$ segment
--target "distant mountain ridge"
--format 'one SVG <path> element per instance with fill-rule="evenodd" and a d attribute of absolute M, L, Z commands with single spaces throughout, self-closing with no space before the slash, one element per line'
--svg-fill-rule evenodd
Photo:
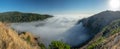
<path fill-rule="evenodd" d="M 0 13 L 0 21 L 5 22 L 27 22 L 34 21 L 43 20 L 54 16 L 48 15 L 44 15 L 33 13 L 24 13 L 16 11 L 12 11 L 14 12 L 8 12 Z"/>

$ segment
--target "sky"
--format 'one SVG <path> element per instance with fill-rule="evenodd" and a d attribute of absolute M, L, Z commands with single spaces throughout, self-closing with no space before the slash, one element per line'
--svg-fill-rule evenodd
<path fill-rule="evenodd" d="M 43 14 L 59 15 L 82 15 L 80 16 L 84 15 L 88 15 L 101 12 L 102 11 L 108 10 L 108 0 L 0 0 L 0 12 L 15 11 L 25 12 L 29 12 Z"/>

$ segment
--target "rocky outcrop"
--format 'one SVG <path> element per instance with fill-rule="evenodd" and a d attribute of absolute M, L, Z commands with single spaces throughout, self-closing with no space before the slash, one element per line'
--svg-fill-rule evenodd
<path fill-rule="evenodd" d="M 24 36 L 23 34 L 19 35 L 15 31 L 6 26 L 4 24 L 0 22 L 0 49 L 40 49 L 40 47 L 37 45 L 36 41 L 33 38 L 31 35 L 27 33 L 28 35 L 25 34 Z M 28 41 L 25 40 L 24 39 L 26 39 L 26 37 L 28 37 L 29 35 L 30 41 L 29 41 L 29 38 Z M 29 41 L 30 43 L 27 42 Z M 24 38 L 22 39 L 22 38 Z M 30 43 L 31 43 L 31 44 Z"/>

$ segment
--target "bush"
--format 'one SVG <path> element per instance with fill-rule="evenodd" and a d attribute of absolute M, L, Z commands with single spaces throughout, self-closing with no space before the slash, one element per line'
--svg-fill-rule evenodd
<path fill-rule="evenodd" d="M 70 46 L 66 44 L 61 41 L 52 41 L 50 45 L 49 46 L 50 49 L 70 49 Z"/>
<path fill-rule="evenodd" d="M 39 45 L 41 48 L 42 49 L 46 49 L 45 45 L 43 43 L 39 43 Z"/>

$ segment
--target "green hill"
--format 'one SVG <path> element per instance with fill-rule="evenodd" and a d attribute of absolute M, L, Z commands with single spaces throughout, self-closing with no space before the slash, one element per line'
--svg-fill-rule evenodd
<path fill-rule="evenodd" d="M 28 13 L 16 12 L 6 12 L 4 13 L 0 13 L 0 21 L 5 22 L 27 22 L 34 21 L 43 20 L 47 18 L 54 17 L 50 15 L 44 15 L 32 13 Z"/>

